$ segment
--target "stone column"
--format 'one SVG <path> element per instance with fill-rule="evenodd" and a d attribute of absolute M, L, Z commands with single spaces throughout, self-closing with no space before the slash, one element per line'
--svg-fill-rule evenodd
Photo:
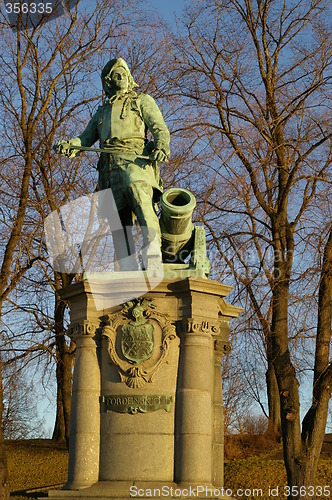
<path fill-rule="evenodd" d="M 212 403 L 211 398 L 213 386 L 213 366 L 211 354 L 212 348 L 212 335 L 204 329 L 205 321 L 189 318 L 182 321 L 179 370 L 177 390 L 176 429 L 175 481 L 179 483 L 202 484 L 212 484 L 211 474 L 212 444 Z"/>
<path fill-rule="evenodd" d="M 217 339 L 214 342 L 214 375 L 213 404 L 213 433 L 212 456 L 212 476 L 213 484 L 217 487 L 224 487 L 224 432 L 223 409 L 222 391 L 221 368 L 221 358 L 231 350 L 229 341 Z"/>
<path fill-rule="evenodd" d="M 222 390 L 221 375 L 221 366 L 220 359 L 221 355 L 220 348 L 220 341 L 215 340 L 214 345 L 214 379 L 213 402 L 213 421 L 214 437 L 212 447 L 212 468 L 213 484 L 218 487 L 223 487 L 224 454 L 223 412 Z"/>
<path fill-rule="evenodd" d="M 100 388 L 100 370 L 97 355 L 97 349 L 95 333 L 97 325 L 85 320 L 72 326 L 72 337 L 76 343 L 76 350 L 73 380 L 70 427 L 68 481 L 63 489 L 79 489 L 88 487 L 98 481 L 99 469 L 100 429 L 100 408 L 99 404 Z"/>

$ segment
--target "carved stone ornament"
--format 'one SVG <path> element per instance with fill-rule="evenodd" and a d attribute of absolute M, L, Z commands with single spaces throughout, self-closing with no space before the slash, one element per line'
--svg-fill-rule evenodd
<path fill-rule="evenodd" d="M 129 360 L 137 363 L 148 359 L 152 356 L 154 348 L 154 327 L 144 315 L 144 308 L 138 303 L 132 310 L 131 314 L 135 320 L 122 326 L 122 332 L 121 347 L 123 355 Z"/>
<path fill-rule="evenodd" d="M 94 335 L 96 331 L 97 325 L 90 322 L 91 321 L 84 320 L 83 322 L 79 323 L 74 323 L 70 324 L 68 331 L 69 336 L 74 338 L 78 336 L 92 336 Z"/>
<path fill-rule="evenodd" d="M 181 332 L 190 334 L 191 333 L 204 333 L 214 335 L 218 335 L 220 331 L 219 324 L 213 322 L 209 320 L 198 321 L 191 318 L 187 318 L 181 322 L 180 327 Z"/>
<path fill-rule="evenodd" d="M 121 381 L 131 388 L 139 388 L 152 381 L 156 372 L 165 361 L 169 352 L 171 341 L 176 338 L 176 331 L 174 326 L 170 322 L 167 315 L 162 314 L 152 310 L 153 304 L 145 299 L 126 304 L 120 312 L 114 315 L 109 316 L 108 323 L 103 328 L 102 335 L 108 339 L 108 349 L 111 360 L 118 369 L 119 374 Z M 162 331 L 161 345 L 158 349 L 159 356 L 152 366 L 147 366 L 146 361 L 151 358 L 154 350 L 154 337 L 153 339 L 154 327 L 152 321 L 157 323 L 160 327 Z M 129 361 L 124 361 L 119 355 L 116 349 L 116 340 L 121 324 L 121 350 L 123 355 Z M 128 322 L 128 317 L 132 320 Z"/>
<path fill-rule="evenodd" d="M 232 348 L 231 349 L 231 344 L 229 341 L 221 340 L 216 339 L 214 343 L 214 347 L 215 351 L 216 351 L 223 356 L 223 355 L 228 354 L 231 352 Z"/>

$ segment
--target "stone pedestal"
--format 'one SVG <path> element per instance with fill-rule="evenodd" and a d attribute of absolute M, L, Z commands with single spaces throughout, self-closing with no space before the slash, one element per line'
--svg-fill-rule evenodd
<path fill-rule="evenodd" d="M 70 436 L 68 481 L 62 491 L 50 491 L 49 496 L 56 500 L 63 498 L 109 498 L 150 497 L 152 488 L 156 497 L 177 491 L 177 497 L 191 496 L 189 489 L 201 488 L 196 492 L 205 498 L 223 497 L 223 414 L 220 360 L 229 349 L 229 320 L 238 316 L 240 309 L 227 304 L 224 300 L 231 288 L 214 281 L 200 278 L 167 278 L 162 281 L 149 277 L 149 292 L 141 279 L 135 279 L 135 272 L 119 278 L 114 272 L 111 280 L 82 281 L 63 290 L 62 296 L 70 302 L 72 336 L 76 344 Z M 138 298 L 126 303 L 129 289 Z"/>

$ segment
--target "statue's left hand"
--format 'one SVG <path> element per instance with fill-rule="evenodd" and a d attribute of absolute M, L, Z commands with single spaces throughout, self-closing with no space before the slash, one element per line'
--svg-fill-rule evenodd
<path fill-rule="evenodd" d="M 166 153 L 160 149 L 156 149 L 151 153 L 150 158 L 150 159 L 156 162 L 166 162 L 168 161 L 168 157 Z"/>

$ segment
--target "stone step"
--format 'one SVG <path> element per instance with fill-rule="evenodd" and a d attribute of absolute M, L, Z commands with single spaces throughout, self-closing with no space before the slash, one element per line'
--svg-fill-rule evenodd
<path fill-rule="evenodd" d="M 184 499 L 196 498 L 210 500 L 214 499 L 225 500 L 231 500 L 231 496 L 229 496 L 225 493 L 230 493 L 229 489 L 207 485 L 178 485 L 174 483 L 164 484 L 150 482 L 133 484 L 125 482 L 116 482 L 100 482 L 89 488 L 78 490 L 50 490 L 47 497 L 52 500 L 99 500 L 103 499 L 116 500 L 132 499 L 136 498 L 141 499 L 149 499 L 153 498 Z"/>

